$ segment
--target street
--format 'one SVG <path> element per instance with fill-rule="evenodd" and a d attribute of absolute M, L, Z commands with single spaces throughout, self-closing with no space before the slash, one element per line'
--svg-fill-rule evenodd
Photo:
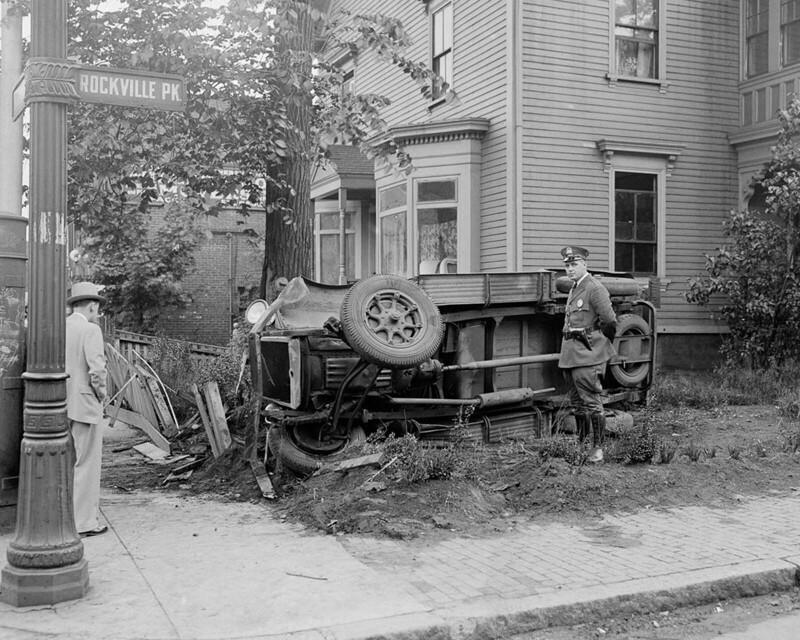
<path fill-rule="evenodd" d="M 623 638 L 627 640 L 752 640 L 797 640 L 800 636 L 800 588 L 790 591 L 749 598 L 744 598 L 666 612 L 634 615 L 572 626 L 554 628 L 513 636 L 508 640 L 585 640 L 601 638 Z"/>

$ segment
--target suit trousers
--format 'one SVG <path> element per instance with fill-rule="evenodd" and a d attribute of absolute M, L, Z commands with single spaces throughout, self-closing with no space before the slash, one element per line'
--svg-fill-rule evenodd
<path fill-rule="evenodd" d="M 569 386 L 569 400 L 572 407 L 577 411 L 590 413 L 603 413 L 603 405 L 599 395 L 602 391 L 602 377 L 605 373 L 606 362 L 599 364 L 563 369 L 563 375 Z"/>
<path fill-rule="evenodd" d="M 76 528 L 79 533 L 89 531 L 99 526 L 99 512 L 103 430 L 106 423 L 104 418 L 99 423 L 91 424 L 70 420 L 70 427 L 74 446 L 75 458 L 73 496 L 74 513 Z"/>

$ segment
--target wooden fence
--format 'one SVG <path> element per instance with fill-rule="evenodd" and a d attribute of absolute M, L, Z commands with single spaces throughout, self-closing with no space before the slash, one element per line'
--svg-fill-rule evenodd
<path fill-rule="evenodd" d="M 115 330 L 113 334 L 113 345 L 127 361 L 132 361 L 135 357 L 132 352 L 136 352 L 147 360 L 149 354 L 149 350 L 155 338 L 151 336 L 125 331 Z M 188 345 L 193 358 L 201 360 L 209 358 L 214 358 L 225 353 L 227 349 L 220 346 L 189 342 Z"/>

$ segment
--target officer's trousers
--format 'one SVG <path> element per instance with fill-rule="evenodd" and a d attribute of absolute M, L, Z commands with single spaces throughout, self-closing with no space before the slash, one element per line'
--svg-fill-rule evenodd
<path fill-rule="evenodd" d="M 603 406 L 599 396 L 602 391 L 602 378 L 605 374 L 606 362 L 588 366 L 563 369 L 563 375 L 569 386 L 569 399 L 571 407 L 579 412 L 594 413 L 603 413 Z"/>

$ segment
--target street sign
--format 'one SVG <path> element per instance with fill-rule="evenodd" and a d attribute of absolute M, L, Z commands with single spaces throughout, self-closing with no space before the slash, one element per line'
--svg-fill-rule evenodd
<path fill-rule="evenodd" d="M 106 67 L 78 66 L 76 76 L 76 90 L 81 101 L 94 102 L 124 106 L 176 111 L 182 111 L 185 107 L 185 83 L 182 77 L 174 75 L 145 72 Z"/>

